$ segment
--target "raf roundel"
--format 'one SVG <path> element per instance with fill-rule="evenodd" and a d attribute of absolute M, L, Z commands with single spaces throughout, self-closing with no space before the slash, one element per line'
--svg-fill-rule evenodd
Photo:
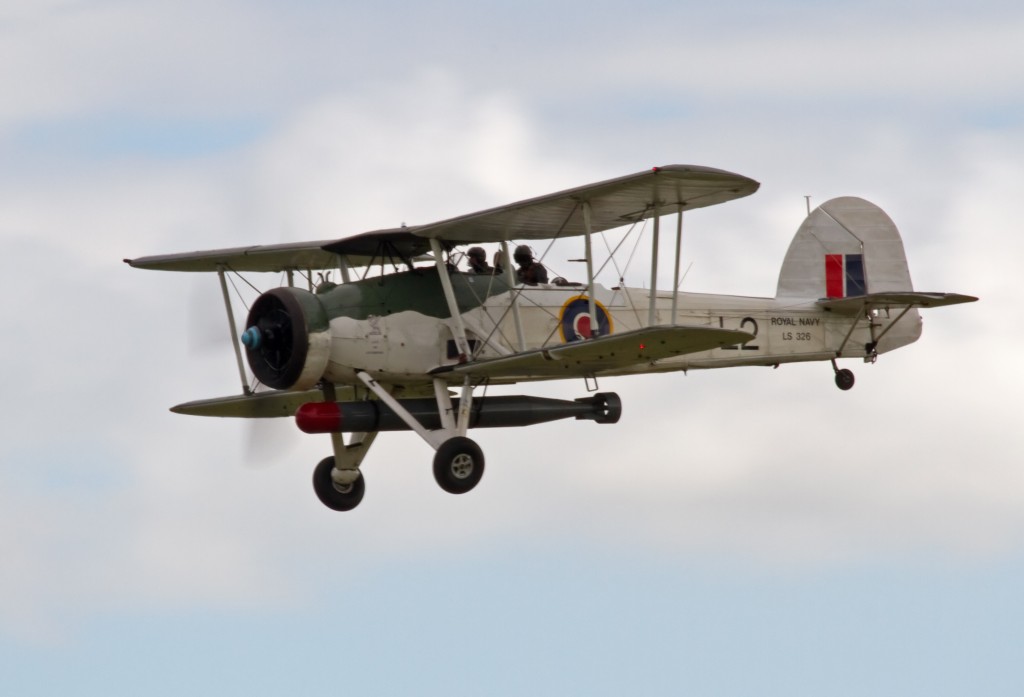
<path fill-rule="evenodd" d="M 593 338 L 595 334 L 589 312 L 589 299 L 584 296 L 577 296 L 564 304 L 560 313 L 559 327 L 562 339 L 566 343 Z M 598 325 L 598 336 L 609 336 L 613 331 L 613 326 L 607 309 L 599 302 L 595 300 L 595 313 L 597 317 Z"/>

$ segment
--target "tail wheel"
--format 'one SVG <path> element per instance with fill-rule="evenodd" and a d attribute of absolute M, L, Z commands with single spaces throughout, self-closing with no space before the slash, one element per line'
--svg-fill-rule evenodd
<path fill-rule="evenodd" d="M 350 484 L 342 486 L 334 482 L 331 474 L 336 460 L 332 456 L 324 459 L 316 467 L 313 474 L 313 485 L 315 493 L 321 502 L 330 509 L 337 511 L 348 511 L 353 509 L 362 501 L 365 491 L 365 479 L 361 471 L 358 478 Z"/>
<path fill-rule="evenodd" d="M 835 382 L 837 387 L 841 390 L 846 391 L 852 388 L 855 382 L 855 378 L 852 371 L 844 368 L 836 371 L 835 376 Z"/>
<path fill-rule="evenodd" d="M 441 489 L 453 494 L 461 494 L 470 491 L 479 483 L 484 471 L 484 458 L 482 450 L 472 439 L 458 436 L 447 440 L 437 449 L 434 459 L 434 476 Z"/>

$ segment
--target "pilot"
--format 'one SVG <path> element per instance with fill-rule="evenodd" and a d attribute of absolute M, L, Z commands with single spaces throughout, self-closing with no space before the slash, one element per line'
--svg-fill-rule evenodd
<path fill-rule="evenodd" d="M 514 260 L 518 266 L 516 270 L 517 277 L 520 282 L 529 285 L 535 285 L 548 282 L 548 277 L 546 268 L 540 263 L 534 260 L 532 251 L 530 247 L 526 245 L 520 245 L 515 250 L 513 256 Z"/>
<path fill-rule="evenodd" d="M 470 269 L 470 272 L 478 274 L 493 274 L 494 270 L 487 262 L 485 250 L 480 247 L 471 247 L 467 252 L 467 257 Z"/>

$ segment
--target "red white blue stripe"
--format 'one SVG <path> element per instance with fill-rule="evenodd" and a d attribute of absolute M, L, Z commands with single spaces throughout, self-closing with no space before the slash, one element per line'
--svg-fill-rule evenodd
<path fill-rule="evenodd" d="M 864 271 L 863 254 L 830 254 L 825 256 L 826 296 L 830 298 L 841 298 L 865 295 L 867 291 Z"/>

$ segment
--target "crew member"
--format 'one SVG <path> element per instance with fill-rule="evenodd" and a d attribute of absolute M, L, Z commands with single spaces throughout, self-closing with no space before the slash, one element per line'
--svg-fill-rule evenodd
<path fill-rule="evenodd" d="M 529 285 L 535 285 L 548 282 L 548 276 L 546 268 L 540 263 L 534 260 L 532 251 L 530 247 L 526 245 L 520 245 L 515 250 L 513 256 L 514 260 L 518 266 L 516 271 L 518 280 L 522 283 Z"/>
<path fill-rule="evenodd" d="M 471 273 L 482 274 L 494 274 L 494 269 L 487 263 L 486 256 L 486 252 L 480 247 L 471 247 L 467 252 L 467 257 Z"/>

